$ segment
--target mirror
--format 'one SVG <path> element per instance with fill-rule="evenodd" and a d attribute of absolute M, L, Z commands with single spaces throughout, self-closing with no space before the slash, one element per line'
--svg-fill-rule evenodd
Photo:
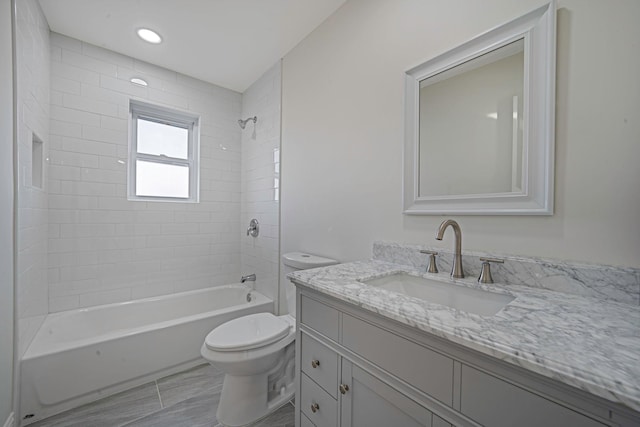
<path fill-rule="evenodd" d="M 524 39 L 514 42 L 453 68 L 421 81 L 419 96 L 419 169 L 418 193 L 419 197 L 518 192 L 522 189 L 522 119 L 518 117 L 522 113 L 524 78 Z M 448 171 L 458 171 L 452 175 Z"/>
<path fill-rule="evenodd" d="M 405 169 L 404 214 L 531 214 L 548 215 L 553 214 L 553 176 L 555 77 L 555 4 L 551 3 L 528 14 L 481 35 L 458 47 L 409 70 L 405 80 Z"/>

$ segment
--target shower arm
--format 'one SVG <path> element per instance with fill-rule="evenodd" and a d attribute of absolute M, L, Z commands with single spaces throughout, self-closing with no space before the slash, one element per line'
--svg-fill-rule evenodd
<path fill-rule="evenodd" d="M 245 129 L 246 125 L 249 121 L 253 121 L 254 124 L 257 123 L 257 116 L 252 116 L 254 117 L 250 117 L 244 120 L 241 119 L 239 120 L 238 121 L 239 126 L 243 129 Z"/>

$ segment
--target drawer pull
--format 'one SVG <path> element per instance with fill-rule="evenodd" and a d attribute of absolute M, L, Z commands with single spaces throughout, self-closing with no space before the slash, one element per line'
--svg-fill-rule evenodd
<path fill-rule="evenodd" d="M 341 394 L 345 395 L 348 390 L 349 392 L 349 386 L 346 384 L 340 384 L 339 389 L 341 393 Z"/>
<path fill-rule="evenodd" d="M 314 414 L 315 413 L 319 410 L 319 405 L 317 403 L 313 403 L 311 406 L 311 410 Z"/>
<path fill-rule="evenodd" d="M 312 368 L 314 368 L 314 369 L 320 366 L 320 364 L 319 360 L 312 360 L 311 363 Z"/>

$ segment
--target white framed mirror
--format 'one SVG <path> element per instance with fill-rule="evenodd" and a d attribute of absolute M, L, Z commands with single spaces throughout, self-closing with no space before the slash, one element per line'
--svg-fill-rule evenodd
<path fill-rule="evenodd" d="M 555 107 L 555 1 L 479 36 L 406 72 L 405 92 L 404 214 L 535 215 L 551 215 L 553 211 Z"/>

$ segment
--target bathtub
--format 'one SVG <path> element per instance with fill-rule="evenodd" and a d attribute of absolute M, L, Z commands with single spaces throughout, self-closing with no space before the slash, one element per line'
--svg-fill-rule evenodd
<path fill-rule="evenodd" d="M 206 335 L 215 327 L 234 318 L 259 312 L 273 312 L 274 305 L 272 300 L 244 285 L 236 284 L 181 293 L 52 314 L 47 316 L 21 361 L 20 419 L 24 425 L 80 405 L 203 363 L 200 353 L 200 347 Z M 247 301 L 249 293 L 251 301 Z"/>

